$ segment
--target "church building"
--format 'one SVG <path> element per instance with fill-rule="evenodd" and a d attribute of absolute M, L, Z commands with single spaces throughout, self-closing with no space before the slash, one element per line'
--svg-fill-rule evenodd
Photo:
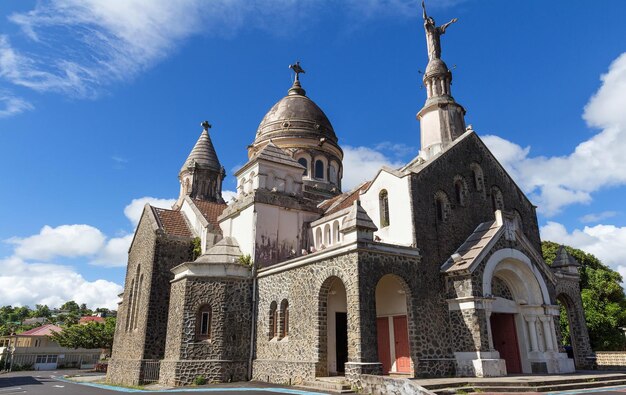
<path fill-rule="evenodd" d="M 146 205 L 132 241 L 107 380 L 114 383 L 139 384 L 156 375 L 162 384 L 176 386 L 192 384 L 196 376 L 219 382 L 253 380 L 292 384 L 314 382 L 316 378 L 340 375 L 352 383 L 367 375 L 389 375 L 411 377 L 490 377 L 518 373 L 566 373 L 593 367 L 594 361 L 582 309 L 577 262 L 562 248 L 552 267 L 543 260 L 535 207 L 464 119 L 466 110 L 451 95 L 452 74 L 441 56 L 440 38 L 456 19 L 439 27 L 423 10 L 429 60 L 422 79 L 428 97 L 417 113 L 422 143 L 418 156 L 400 168 L 381 168 L 372 179 L 347 192 L 342 189 L 343 153 L 338 135 L 324 112 L 307 94 L 300 81 L 301 65 L 291 65 L 296 76 L 286 95 L 269 109 L 247 149 L 248 161 L 233 175 L 237 181 L 237 195 L 227 204 L 221 194 L 225 173 L 211 139 L 209 122 L 203 122 L 201 134 L 179 172 L 180 195 L 171 210 Z M 569 359 L 563 348 L 559 324 L 559 301 L 568 311 L 574 358 Z"/>

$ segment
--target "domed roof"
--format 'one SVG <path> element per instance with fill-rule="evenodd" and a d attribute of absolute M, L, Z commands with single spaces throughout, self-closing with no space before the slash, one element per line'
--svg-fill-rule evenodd
<path fill-rule="evenodd" d="M 296 80 L 286 96 L 280 100 L 270 109 L 261 122 L 258 128 L 254 144 L 282 137 L 290 137 L 311 138 L 317 140 L 323 137 L 328 141 L 337 144 L 337 138 L 333 128 L 329 120 L 322 110 L 310 99 L 306 95 L 305 90 L 301 88 L 299 81 Z"/>

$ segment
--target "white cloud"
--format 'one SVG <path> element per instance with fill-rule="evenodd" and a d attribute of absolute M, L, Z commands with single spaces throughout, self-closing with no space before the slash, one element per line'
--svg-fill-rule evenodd
<path fill-rule="evenodd" d="M 540 229 L 542 239 L 551 241 L 581 249 L 596 256 L 604 263 L 610 266 L 615 270 L 619 270 L 621 265 L 622 271 L 626 266 L 626 250 L 624 247 L 626 244 L 626 227 L 617 227 L 613 225 L 607 225 L 601 224 L 590 227 L 586 226 L 582 229 L 575 229 L 571 232 L 568 232 L 564 225 L 556 222 L 549 222 Z"/>
<path fill-rule="evenodd" d="M 14 237 L 7 240 L 8 243 L 15 245 L 14 253 L 17 257 L 28 259 L 48 260 L 57 257 L 70 257 L 87 256 L 97 253 L 105 244 L 106 237 L 97 228 L 87 225 L 63 225 L 53 228 L 47 225 L 45 225 L 38 234 L 24 238 Z"/>
<path fill-rule="evenodd" d="M 614 211 L 603 211 L 605 212 L 587 214 L 579 218 L 580 222 L 585 223 L 593 223 L 602 221 L 602 220 L 614 217 L 618 214 Z"/>
<path fill-rule="evenodd" d="M 237 196 L 237 192 L 236 191 L 224 190 L 222 192 L 222 197 L 227 204 L 229 204 L 231 200 L 231 198 L 233 198 Z"/>
<path fill-rule="evenodd" d="M 122 237 L 118 237 L 109 239 L 106 244 L 98 253 L 94 259 L 90 263 L 101 266 L 110 267 L 122 267 L 126 266 L 128 259 L 128 252 L 133 238 L 133 234 L 129 234 Z"/>
<path fill-rule="evenodd" d="M 32 307 L 36 304 L 45 304 L 56 307 L 69 300 L 74 300 L 80 303 L 86 303 L 90 308 L 102 307 L 117 309 L 118 294 L 124 289 L 119 284 L 101 279 L 93 281 L 87 281 L 84 277 L 67 266 L 41 263 L 27 263 L 18 257 L 10 257 L 5 259 L 0 259 L 0 299 L 3 305 L 28 305 Z"/>
<path fill-rule="evenodd" d="M 4 91 L 0 91 L 0 118 L 9 117 L 20 113 L 26 111 L 34 109 L 33 105 L 22 99 L 14 96 Z"/>
<path fill-rule="evenodd" d="M 162 208 L 170 209 L 177 199 L 163 199 L 151 197 L 140 197 L 142 198 L 133 199 L 124 209 L 124 213 L 126 217 L 130 220 L 132 224 L 136 227 L 142 215 L 145 204 L 149 204 L 155 207 Z"/>
<path fill-rule="evenodd" d="M 403 162 L 390 159 L 389 157 L 382 152 L 371 148 L 361 146 L 359 147 L 344 146 L 343 172 L 342 187 L 343 191 L 348 191 L 364 181 L 371 180 L 376 174 L 382 166 L 387 166 L 393 168 L 397 168 L 403 165 Z"/>
<path fill-rule="evenodd" d="M 521 186 L 539 206 L 539 211 L 549 216 L 556 214 L 565 206 L 576 203 L 585 204 L 591 202 L 593 193 L 606 187 L 626 184 L 626 163 L 623 159 L 626 148 L 626 109 L 626 53 L 623 53 L 611 64 L 607 73 L 601 77 L 603 84 L 590 100 L 585 108 L 584 117 L 590 127 L 603 128 L 600 132 L 589 139 L 579 144 L 571 154 L 557 157 L 530 157 L 530 146 L 525 148 L 496 136 L 484 136 L 483 140 Z"/>

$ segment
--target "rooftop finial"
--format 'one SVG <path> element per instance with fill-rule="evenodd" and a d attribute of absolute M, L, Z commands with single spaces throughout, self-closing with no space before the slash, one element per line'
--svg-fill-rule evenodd
<path fill-rule="evenodd" d="M 212 128 L 212 126 L 209 122 L 205 120 L 205 121 L 202 122 L 201 125 L 202 126 L 204 130 L 208 132 L 208 130 Z"/>
<path fill-rule="evenodd" d="M 300 62 L 296 60 L 295 64 L 289 65 L 289 68 L 293 70 L 295 74 L 295 78 L 294 82 L 300 81 L 299 80 L 299 74 L 301 73 L 305 73 L 305 70 L 300 66 Z"/>
<path fill-rule="evenodd" d="M 458 21 L 458 19 L 454 17 L 451 21 L 440 26 L 436 26 L 435 19 L 427 15 L 426 10 L 425 3 L 423 0 L 422 2 L 424 25 L 426 32 L 427 43 L 428 49 L 428 54 L 429 60 L 437 59 L 441 59 L 441 51 L 440 36 L 444 34 L 448 26 Z"/>

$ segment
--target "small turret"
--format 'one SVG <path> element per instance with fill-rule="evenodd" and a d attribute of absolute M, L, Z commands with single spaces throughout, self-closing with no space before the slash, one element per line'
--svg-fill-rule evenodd
<path fill-rule="evenodd" d="M 180 207 L 185 196 L 188 196 L 194 199 L 220 203 L 224 203 L 222 196 L 222 182 L 225 176 L 225 171 L 219 161 L 211 140 L 209 133 L 211 126 L 207 120 L 201 123 L 203 130 L 195 145 L 181 168 L 179 175 L 179 180 L 181 185 L 179 198 L 174 208 Z"/>

